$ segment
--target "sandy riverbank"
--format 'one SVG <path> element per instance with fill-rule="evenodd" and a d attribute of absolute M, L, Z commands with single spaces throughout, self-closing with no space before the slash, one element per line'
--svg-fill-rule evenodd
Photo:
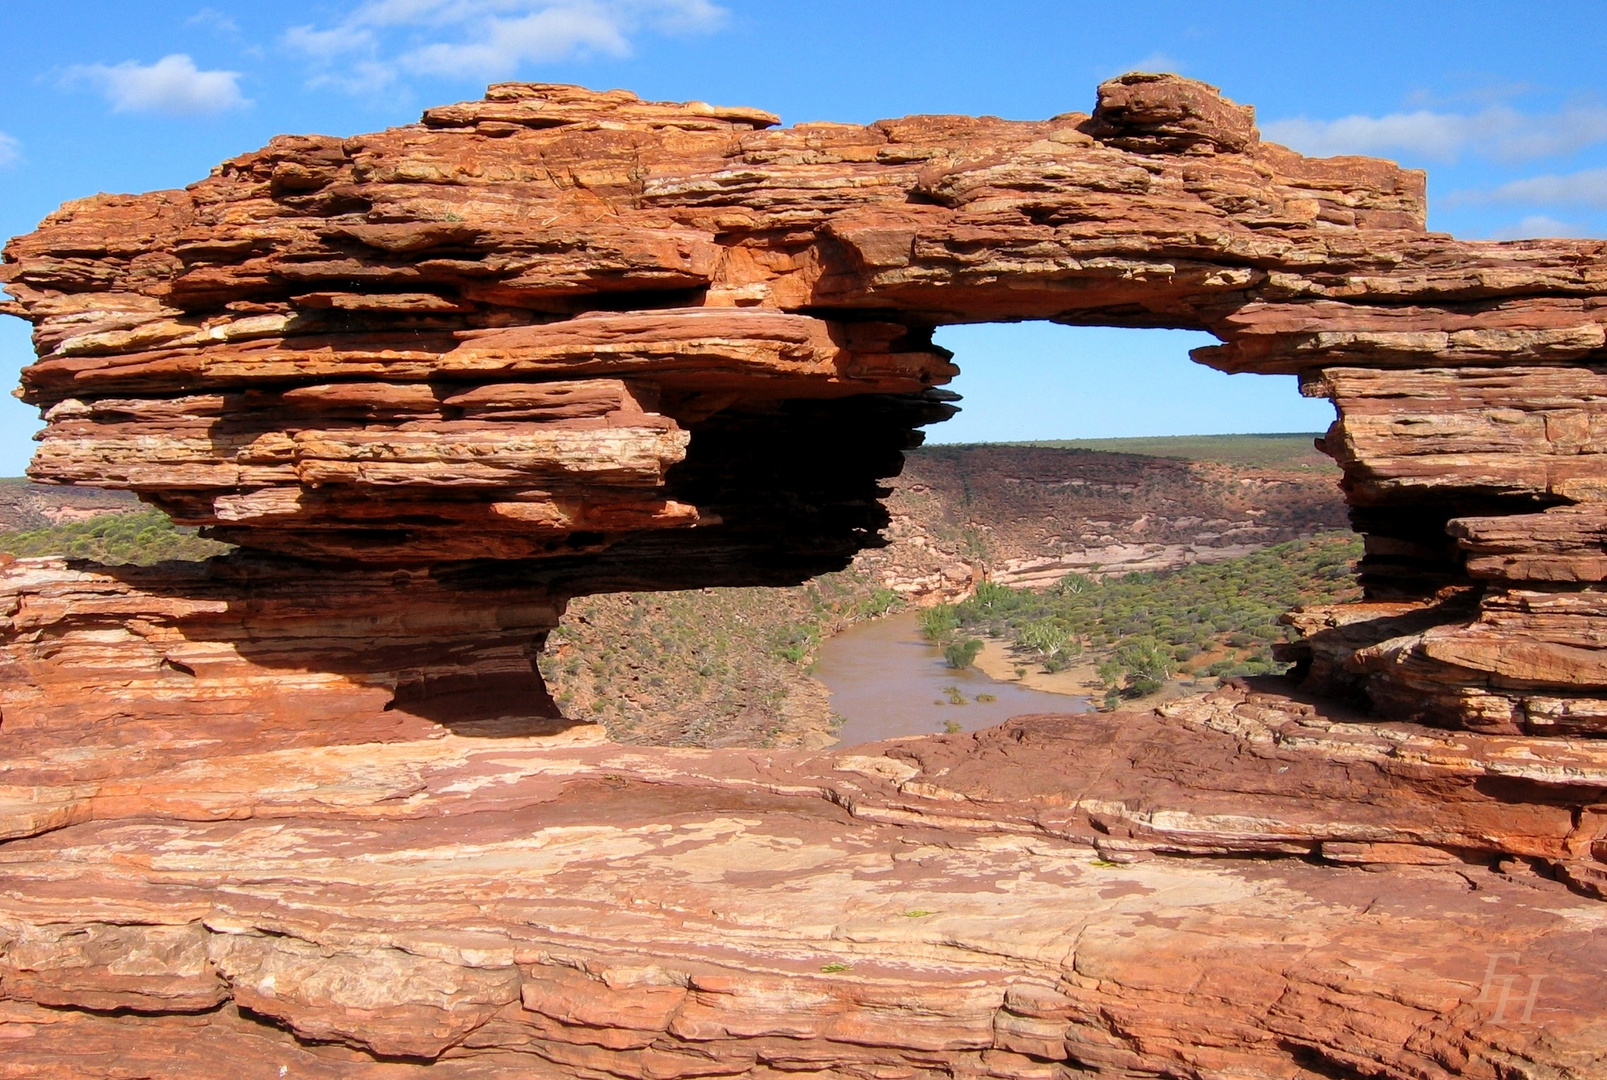
<path fill-rule="evenodd" d="M 975 667 L 994 680 L 1015 683 L 1033 690 L 1087 698 L 1097 703 L 1104 698 L 1105 688 L 1096 671 L 1098 657 L 1091 655 L 1058 672 L 1046 673 L 1037 664 L 1025 663 L 1012 654 L 1004 640 L 984 638 L 984 648 L 973 663 Z M 1213 689 L 1217 683 L 1215 679 L 1174 678 L 1166 682 L 1160 690 L 1140 698 L 1124 699 L 1122 708 L 1147 707 L 1172 699 Z"/>

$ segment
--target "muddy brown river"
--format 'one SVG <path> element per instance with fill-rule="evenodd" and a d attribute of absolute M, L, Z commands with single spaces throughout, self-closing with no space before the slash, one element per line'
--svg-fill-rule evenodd
<path fill-rule="evenodd" d="M 940 651 L 921 636 L 916 612 L 909 612 L 857 625 L 822 644 L 813 673 L 829 689 L 832 710 L 847 720 L 838 733 L 841 747 L 901 736 L 942 733 L 952 721 L 965 731 L 989 727 L 1015 716 L 1034 713 L 1079 713 L 1091 711 L 1091 703 L 1084 698 L 1027 689 L 1010 682 L 995 681 L 976 669 L 954 670 L 947 666 Z M 993 701 L 977 701 L 978 696 L 993 695 Z"/>

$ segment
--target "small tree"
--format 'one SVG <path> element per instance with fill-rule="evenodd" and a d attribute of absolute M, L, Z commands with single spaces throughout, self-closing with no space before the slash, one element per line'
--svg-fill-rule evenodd
<path fill-rule="evenodd" d="M 1093 583 L 1090 578 L 1082 574 L 1074 573 L 1064 576 L 1052 590 L 1053 594 L 1062 597 L 1078 596 L 1089 590 Z"/>
<path fill-rule="evenodd" d="M 945 604 L 938 605 L 922 610 L 918 617 L 923 636 L 932 641 L 941 641 L 959 627 L 959 619 L 954 605 Z"/>
<path fill-rule="evenodd" d="M 1135 697 L 1158 691 L 1172 674 L 1174 659 L 1168 647 L 1148 636 L 1141 636 L 1123 642 L 1116 652 L 1116 656 L 1127 669 L 1126 690 Z"/>
<path fill-rule="evenodd" d="M 1045 668 L 1052 672 L 1064 667 L 1067 660 L 1081 651 L 1080 645 L 1066 629 L 1047 619 L 1040 619 L 1021 627 L 1017 639 L 1018 644 L 1037 653 Z"/>
<path fill-rule="evenodd" d="M 971 666 L 984 647 L 983 640 L 972 638 L 961 641 L 952 642 L 945 648 L 944 655 L 948 667 L 955 669 L 964 669 Z"/>
<path fill-rule="evenodd" d="M 1126 669 L 1118 659 L 1108 659 L 1097 666 L 1096 671 L 1103 684 L 1110 690 L 1115 690 L 1119 687 L 1126 673 Z"/>
<path fill-rule="evenodd" d="M 879 618 L 904 605 L 902 598 L 891 589 L 879 587 L 870 596 L 860 600 L 859 611 L 864 618 Z"/>

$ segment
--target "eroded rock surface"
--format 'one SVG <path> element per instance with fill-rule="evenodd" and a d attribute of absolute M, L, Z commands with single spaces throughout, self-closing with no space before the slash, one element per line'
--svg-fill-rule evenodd
<path fill-rule="evenodd" d="M 434 1075 L 1065 1077 L 1597 1077 L 1607 1062 L 1598 973 L 1607 955 L 1607 909 L 1551 878 L 1595 883 L 1607 759 L 1598 743 L 1515 739 L 1356 723 L 1275 697 L 1229 690 L 1155 714 L 1023 718 L 991 731 L 831 752 L 681 751 L 606 746 L 588 731 L 491 740 L 444 734 L 417 742 L 265 751 L 158 769 L 137 763 L 120 779 L 10 789 L 0 816 L 15 839 L 0 849 L 0 1076 L 254 1076 L 375 1077 Z"/>

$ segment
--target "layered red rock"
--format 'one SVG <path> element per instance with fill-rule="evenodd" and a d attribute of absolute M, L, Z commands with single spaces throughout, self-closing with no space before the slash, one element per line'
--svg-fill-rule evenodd
<path fill-rule="evenodd" d="M 1551 866 L 1597 889 L 1607 763 L 1598 744 L 1456 735 L 1397 725 L 1384 732 L 1279 699 L 1230 691 L 1155 714 L 1027 718 L 979 735 L 942 736 L 841 752 L 661 751 L 598 745 L 584 733 L 489 740 L 450 734 L 420 742 L 250 752 L 101 781 L 9 790 L 0 818 L 15 838 L 0 853 L 0 1076 L 247 1076 L 595 1076 L 822 1075 L 1387 1077 L 1416 1080 L 1527 1075 L 1586 1079 L 1607 1064 L 1598 990 L 1607 932 L 1600 906 L 1534 871 Z"/>
<path fill-rule="evenodd" d="M 1205 329 L 1224 341 L 1195 357 L 1225 370 L 1296 373 L 1340 412 L 1324 446 L 1340 461 L 1369 553 L 1363 572 L 1376 600 L 1417 599 L 1477 581 L 1495 605 L 1573 543 L 1575 577 L 1596 551 L 1583 515 L 1551 509 L 1595 504 L 1601 489 L 1593 367 L 1607 343 L 1607 278 L 1601 241 L 1466 242 L 1424 231 L 1423 175 L 1367 158 L 1308 159 L 1258 139 L 1251 110 L 1177 76 L 1129 75 L 1101 86 L 1096 110 L 1029 122 L 947 116 L 778 128 L 770 114 L 536 84 L 499 84 L 483 100 L 429 110 L 420 124 L 352 138 L 283 137 L 182 191 L 81 200 L 9 245 L 2 274 L 41 354 L 23 381 L 50 421 L 32 472 L 43 480 L 127 487 L 182 520 L 243 546 L 321 559 L 418 566 L 449 560 L 584 558 L 635 544 L 661 566 L 727 559 L 726 584 L 774 581 L 802 548 L 823 552 L 805 572 L 839 565 L 881 527 L 874 491 L 917 426 L 945 413 L 927 394 L 956 370 L 929 337 L 940 323 L 1008 319 Z M 1483 685 L 1480 724 L 1529 729 L 1527 697 L 1472 651 L 1410 647 L 1411 669 L 1446 686 Z M 760 479 L 751 466 L 778 411 L 821 426 L 809 449 L 874 427 L 881 442 Z M 1521 526 L 1493 562 L 1455 519 L 1546 515 L 1544 551 L 1525 548 Z M 1403 668 L 1357 659 L 1347 669 L 1381 711 L 1421 695 L 1391 682 Z M 1527 667 L 1519 677 L 1594 715 L 1594 686 Z M 1408 714 L 1438 723 L 1473 722 L 1456 691 Z"/>
<path fill-rule="evenodd" d="M 563 605 L 528 577 L 454 574 L 447 570 L 335 571 L 264 557 L 104 568 L 57 559 L 14 559 L 1 553 L 0 738 L 12 783 L 46 783 L 125 776 L 142 769 L 257 749 L 414 740 L 442 731 L 541 732 L 567 727 L 547 694 L 533 660 Z"/>

